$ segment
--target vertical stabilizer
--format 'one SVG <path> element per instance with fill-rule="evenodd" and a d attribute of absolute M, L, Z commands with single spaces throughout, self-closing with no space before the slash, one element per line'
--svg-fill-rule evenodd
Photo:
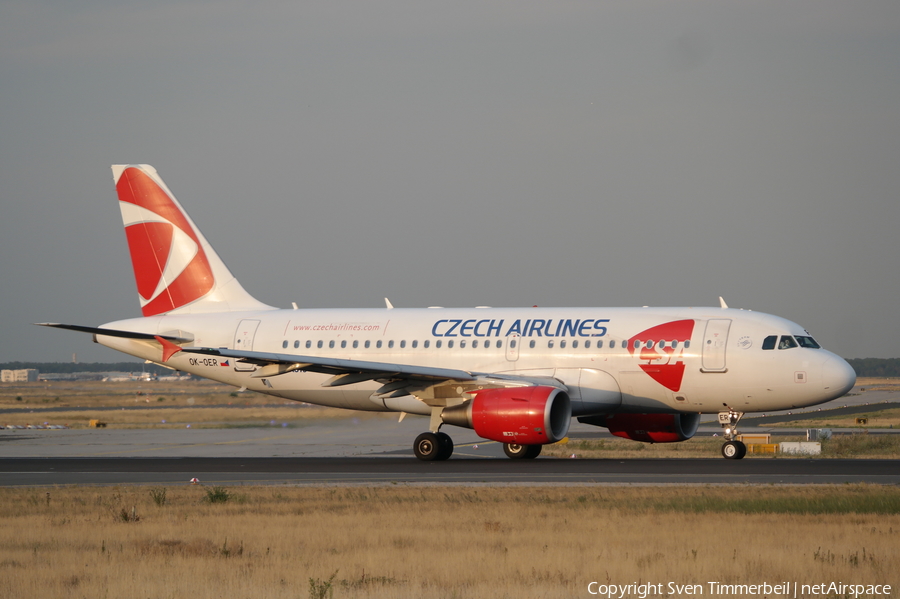
<path fill-rule="evenodd" d="M 167 313 L 200 313 L 272 309 L 248 294 L 217 255 L 152 166 L 151 165 L 113 165 L 112 169 L 143 314 L 149 316 Z"/>

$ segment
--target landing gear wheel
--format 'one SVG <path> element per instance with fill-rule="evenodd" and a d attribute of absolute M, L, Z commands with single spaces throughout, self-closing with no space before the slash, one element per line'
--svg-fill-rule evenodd
<path fill-rule="evenodd" d="M 747 449 L 745 444 L 740 441 L 729 441 L 722 445 L 722 455 L 727 459 L 742 459 L 746 454 Z"/>
<path fill-rule="evenodd" d="M 452 455 L 454 447 L 451 437 L 447 434 L 442 432 L 435 433 L 439 443 L 439 454 L 436 460 L 448 460 Z"/>
<path fill-rule="evenodd" d="M 504 451 L 509 458 L 514 459 L 534 459 L 541 453 L 542 445 L 531 445 L 509 444 L 504 444 Z"/>
<path fill-rule="evenodd" d="M 436 433 L 426 432 L 421 434 L 415 439 L 413 449 L 417 458 L 423 461 L 434 461 L 440 459 L 442 445 Z"/>

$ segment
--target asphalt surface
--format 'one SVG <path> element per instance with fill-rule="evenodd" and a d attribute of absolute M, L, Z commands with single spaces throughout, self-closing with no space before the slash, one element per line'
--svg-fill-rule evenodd
<path fill-rule="evenodd" d="M 851 483 L 900 484 L 900 460 L 847 460 L 798 458 L 696 459 L 563 459 L 542 457 L 528 462 L 505 459 L 501 444 L 480 439 L 473 431 L 452 427 L 448 430 L 457 446 L 450 461 L 425 463 L 414 458 L 411 447 L 414 437 L 428 427 L 426 418 L 409 417 L 401 422 L 386 417 L 360 418 L 352 417 L 315 421 L 297 427 L 275 422 L 271 427 L 203 429 L 191 428 L 129 429 L 0 430 L 0 486 L 111 485 L 133 484 L 154 485 L 188 484 L 195 477 L 203 484 L 285 484 L 289 485 L 425 483 L 430 484 L 820 484 Z M 895 407 L 893 393 L 867 393 L 840 399 L 821 407 L 856 413 Z M 804 430 L 769 429 L 770 420 L 747 418 L 740 425 L 744 432 L 803 434 Z M 571 438 L 609 436 L 605 430 L 572 421 Z M 818 409 L 804 413 L 769 415 L 765 418 L 822 417 Z M 708 436 L 721 432 L 717 424 L 704 423 L 697 436 Z"/>
<path fill-rule="evenodd" d="M 423 483 L 510 484 L 829 484 L 855 483 L 900 484 L 900 468 L 895 460 L 815 460 L 801 459 L 747 460 L 734 461 L 721 459 L 651 460 L 539 459 L 531 461 L 515 461 L 501 458 L 493 459 L 456 458 L 445 462 L 424 463 L 412 457 L 405 459 L 363 457 L 355 458 L 29 458 L 0 460 L 0 479 L 6 487 L 27 486 L 152 484 L 187 484 L 194 478 L 207 485 L 276 484 L 290 485 Z"/>

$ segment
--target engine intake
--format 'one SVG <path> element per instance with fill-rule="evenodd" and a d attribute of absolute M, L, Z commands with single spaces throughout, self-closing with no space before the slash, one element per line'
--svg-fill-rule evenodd
<path fill-rule="evenodd" d="M 443 423 L 474 429 L 480 437 L 500 442 L 524 445 L 538 445 L 556 442 L 566 436 L 571 418 L 571 408 L 568 394 L 559 388 L 546 386 L 523 387 L 479 390 L 473 398 L 459 405 L 445 408 L 441 414 Z"/>

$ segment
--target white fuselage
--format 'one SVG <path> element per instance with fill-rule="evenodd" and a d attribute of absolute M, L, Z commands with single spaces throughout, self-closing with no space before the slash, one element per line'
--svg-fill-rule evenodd
<path fill-rule="evenodd" d="M 193 346 L 303 356 L 313 356 L 558 379 L 568 387 L 574 416 L 628 412 L 689 412 L 698 413 L 775 411 L 813 405 L 840 397 L 852 387 L 856 378 L 848 364 L 835 354 L 815 346 L 762 349 L 765 339 L 791 337 L 812 340 L 800 325 L 763 313 L 721 308 L 430 308 L 418 309 L 267 310 L 202 314 L 171 314 L 108 323 L 103 327 L 163 335 L 193 336 Z M 373 395 L 381 383 L 369 381 L 337 387 L 321 386 L 330 376 L 311 372 L 295 372 L 262 378 L 251 363 L 177 352 L 165 365 L 221 382 L 293 400 L 347 409 L 429 414 L 432 409 L 411 395 L 391 398 Z M 99 335 L 98 342 L 132 355 L 161 363 L 159 343 Z"/>

